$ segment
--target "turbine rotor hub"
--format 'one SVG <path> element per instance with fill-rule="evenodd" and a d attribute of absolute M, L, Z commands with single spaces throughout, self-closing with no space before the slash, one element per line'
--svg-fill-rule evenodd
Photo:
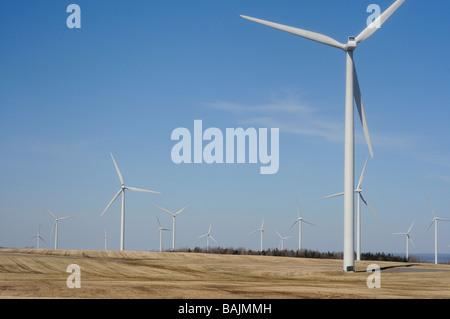
<path fill-rule="evenodd" d="M 354 36 L 350 36 L 348 39 L 348 42 L 346 46 L 346 50 L 348 51 L 352 51 L 357 48 L 356 38 Z"/>

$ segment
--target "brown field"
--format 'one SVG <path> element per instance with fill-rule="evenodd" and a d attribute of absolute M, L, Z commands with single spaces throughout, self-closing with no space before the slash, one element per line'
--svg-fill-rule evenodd
<path fill-rule="evenodd" d="M 450 298 L 450 265 L 442 265 L 411 263 L 356 261 L 356 273 L 342 273 L 342 260 L 311 259 L 265 256 L 200 254 L 195 253 L 95 251 L 36 249 L 0 249 L 0 298 L 112 298 L 189 299 L 287 299 L 314 298 L 318 299 L 391 298 L 401 299 L 408 298 Z M 381 267 L 381 289 L 368 289 L 366 282 L 369 275 L 366 271 L 368 265 L 374 263 Z M 66 271 L 69 264 L 78 264 L 81 270 L 81 288 L 68 289 L 66 282 L 69 275 Z"/>

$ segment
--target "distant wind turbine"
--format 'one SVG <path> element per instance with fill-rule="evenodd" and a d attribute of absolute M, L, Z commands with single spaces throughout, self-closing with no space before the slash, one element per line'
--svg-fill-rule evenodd
<path fill-rule="evenodd" d="M 157 205 L 154 205 L 157 207 L 172 216 L 173 222 L 172 235 L 172 251 L 175 251 L 175 220 L 176 216 L 191 206 L 191 203 L 175 213 L 172 212 L 168 210 Z"/>
<path fill-rule="evenodd" d="M 54 219 L 54 223 L 52 229 L 52 231 L 50 237 L 55 233 L 55 244 L 54 249 L 58 249 L 58 225 L 59 221 L 71 218 L 74 216 L 69 216 L 57 218 L 51 210 L 46 207 L 47 210 L 51 215 Z"/>
<path fill-rule="evenodd" d="M 430 228 L 433 223 L 435 223 L 435 264 L 438 264 L 438 231 L 437 222 L 440 221 L 450 221 L 450 219 L 444 219 L 436 216 L 432 206 L 430 201 L 429 204 L 431 211 L 433 215 L 433 219 L 426 230 L 425 233 L 426 234 Z"/>
<path fill-rule="evenodd" d="M 260 228 L 253 231 L 248 234 L 250 234 L 257 233 L 255 232 L 260 232 L 260 251 L 263 251 L 263 235 L 264 233 L 267 237 L 269 235 L 267 234 L 266 234 L 263 228 L 264 226 L 264 219 L 263 217 L 261 226 Z"/>
<path fill-rule="evenodd" d="M 395 235 L 402 235 L 406 236 L 406 259 L 410 258 L 409 257 L 409 241 L 411 241 L 411 242 L 415 248 L 415 245 L 410 236 L 410 232 L 413 226 L 415 221 L 414 220 L 406 233 L 392 233 Z"/>
<path fill-rule="evenodd" d="M 354 50 L 357 48 L 357 45 L 368 38 L 383 25 L 394 12 L 402 5 L 405 0 L 396 0 L 392 5 L 371 23 L 356 37 L 350 36 L 346 44 L 341 43 L 334 39 L 322 34 L 263 20 L 241 15 L 243 18 L 286 32 L 333 47 L 343 50 L 346 55 L 346 81 L 345 104 L 345 122 L 344 165 L 344 238 L 343 261 L 343 272 L 354 272 L 354 146 L 355 142 L 354 133 L 354 101 L 355 101 L 366 140 L 371 155 L 373 158 L 373 151 L 366 119 L 360 88 L 353 57 Z"/>
<path fill-rule="evenodd" d="M 100 241 L 103 240 L 104 242 L 104 249 L 106 252 L 107 248 L 107 242 L 108 238 L 112 239 L 112 237 L 108 235 L 107 234 L 106 230 L 104 230 L 104 235 L 101 239 Z"/>
<path fill-rule="evenodd" d="M 279 249 L 282 250 L 284 249 L 284 240 L 291 238 L 293 237 L 283 237 L 279 232 L 275 230 L 276 233 L 279 237 L 280 238 Z"/>
<path fill-rule="evenodd" d="M 310 222 L 306 221 L 303 217 L 300 217 L 300 212 L 299 208 L 298 199 L 296 198 L 297 217 L 297 218 L 291 225 L 287 230 L 286 232 L 289 231 L 298 221 L 299 229 L 299 239 L 298 250 L 301 251 L 302 247 L 302 222 L 315 226 L 315 225 Z"/>
<path fill-rule="evenodd" d="M 105 214 L 108 209 L 121 193 L 122 193 L 121 219 L 121 231 L 120 250 L 123 251 L 124 249 L 125 217 L 125 190 L 129 189 L 130 190 L 139 192 L 154 193 L 159 194 L 159 192 L 148 190 L 141 189 L 133 187 L 125 186 L 124 183 L 122 176 L 116 163 L 112 154 L 111 152 L 110 154 L 113 162 L 117 172 L 119 178 L 121 183 L 121 187 L 120 189 L 113 198 L 101 214 L 102 217 Z"/>
<path fill-rule="evenodd" d="M 160 223 L 158 216 L 157 215 L 157 219 L 159 227 L 156 233 L 155 234 L 155 238 L 158 233 L 159 233 L 160 241 L 160 246 L 159 250 L 161 253 L 162 249 L 162 232 L 165 231 L 170 231 L 170 229 L 163 228 Z"/>
<path fill-rule="evenodd" d="M 356 248 L 357 256 L 357 260 L 359 261 L 360 260 L 361 252 L 361 213 L 360 215 L 361 207 L 361 201 L 365 202 L 364 203 L 371 211 L 375 216 L 375 217 L 379 218 L 379 217 L 374 210 L 368 203 L 365 199 L 362 194 L 362 189 L 361 187 L 366 169 L 367 164 L 369 157 L 368 155 L 367 157 L 361 174 L 356 190 L 355 188 L 355 193 L 358 193 L 357 200 L 357 237 L 356 235 L 357 241 L 357 250 Z M 325 199 L 344 195 L 344 193 L 342 192 L 336 194 L 324 197 L 321 199 Z"/>
<path fill-rule="evenodd" d="M 209 229 L 207 233 L 198 237 L 198 238 L 202 238 L 206 237 L 206 241 L 207 243 L 206 247 L 206 251 L 209 251 L 210 245 L 210 241 L 208 240 L 212 239 L 214 242 L 218 243 L 217 242 L 214 238 L 210 233 L 211 233 L 211 225 L 210 223 Z"/>
<path fill-rule="evenodd" d="M 41 225 L 39 225 L 38 233 L 35 236 L 31 237 L 32 239 L 36 238 L 37 239 L 36 248 L 38 249 L 40 248 L 39 245 L 41 239 L 44 243 L 45 242 L 41 236 L 40 235 L 40 231 Z"/>

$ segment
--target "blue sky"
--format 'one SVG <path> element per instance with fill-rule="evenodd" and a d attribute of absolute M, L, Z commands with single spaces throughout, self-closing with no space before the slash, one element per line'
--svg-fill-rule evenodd
<path fill-rule="evenodd" d="M 177 219 L 177 247 L 205 246 L 205 240 L 196 237 L 207 232 L 210 223 L 218 245 L 259 249 L 259 236 L 248 233 L 258 228 L 264 216 L 267 236 L 263 248 L 277 247 L 278 239 L 274 231 L 285 232 L 296 217 L 295 198 L 299 200 L 302 216 L 316 226 L 303 226 L 303 247 L 323 251 L 341 251 L 343 238 L 343 198 L 324 200 L 320 197 L 343 191 L 345 56 L 342 51 L 241 19 L 242 14 L 322 33 L 345 43 L 349 35 L 357 35 L 366 27 L 367 5 L 377 3 L 383 12 L 393 1 L 330 0 L 200 1 L 8 1 L 0 2 L 0 149 L 1 184 L 0 189 L 0 247 L 32 247 L 36 242 L 31 239 L 40 225 L 45 247 L 54 247 L 50 234 L 53 220 L 43 207 L 48 206 L 57 216 L 76 215 L 71 219 L 60 223 L 60 249 L 101 249 L 104 228 L 113 238 L 108 243 L 110 249 L 119 249 L 120 201 L 116 202 L 104 216 L 99 216 L 120 186 L 109 152 L 113 153 L 126 183 L 131 186 L 161 191 L 159 195 L 128 192 L 126 206 L 126 250 L 158 250 L 160 241 L 153 237 L 157 229 L 157 215 L 165 227 L 171 228 L 171 217 L 154 206 L 159 205 L 173 211 L 192 203 Z M 372 37 L 359 45 L 354 55 L 375 155 L 368 163 L 363 186 L 365 197 L 381 218 L 376 219 L 366 207 L 362 208 L 362 251 L 405 252 L 404 239 L 391 233 L 406 231 L 414 218 L 416 222 L 411 234 L 416 246 L 410 253 L 434 252 L 434 232 L 424 233 L 432 217 L 428 204 L 429 199 L 440 218 L 450 218 L 450 132 L 448 128 L 450 92 L 450 66 L 449 3 L 444 1 L 407 0 Z M 259 175 L 260 164 L 173 164 L 169 153 L 176 142 L 169 139 L 173 130 L 182 126 L 192 131 L 195 119 L 202 119 L 204 128 L 280 128 L 280 169 L 276 175 Z M 356 141 L 355 174 L 358 178 L 368 152 L 359 122 L 355 122 Z M 68 29 L 66 7 L 73 2 L 81 7 L 81 29 Z M 450 254 L 450 223 L 441 222 L 439 226 L 440 252 Z M 285 248 L 297 248 L 296 228 L 289 230 Z M 162 246 L 171 247 L 171 235 L 165 232 Z"/>

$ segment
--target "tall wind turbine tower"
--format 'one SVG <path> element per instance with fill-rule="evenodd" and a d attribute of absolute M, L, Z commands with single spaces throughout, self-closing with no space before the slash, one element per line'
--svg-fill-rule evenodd
<path fill-rule="evenodd" d="M 118 197 L 121 193 L 122 195 L 121 218 L 121 229 L 120 250 L 123 251 L 124 249 L 125 227 L 125 190 L 129 190 L 133 191 L 151 193 L 156 193 L 158 194 L 159 192 L 148 190 L 141 189 L 133 187 L 126 186 L 124 185 L 124 181 L 112 153 L 110 153 L 113 162 L 117 172 L 119 179 L 121 183 L 121 187 L 119 190 L 104 210 L 101 214 L 101 216 L 103 216 L 109 208 Z"/>
<path fill-rule="evenodd" d="M 263 251 L 263 235 L 266 234 L 268 236 L 265 232 L 263 226 L 264 228 L 264 219 L 263 217 L 261 226 L 260 228 L 253 231 L 248 234 L 250 234 L 257 233 L 255 232 L 260 232 L 260 251 Z"/>
<path fill-rule="evenodd" d="M 343 272 L 354 272 L 354 100 L 355 100 L 364 132 L 371 156 L 373 157 L 373 152 L 361 96 L 360 88 L 353 58 L 353 53 L 359 43 L 370 37 L 399 7 L 406 0 L 397 0 L 391 6 L 369 25 L 356 37 L 350 36 L 346 44 L 341 43 L 325 35 L 297 28 L 287 26 L 263 20 L 241 15 L 243 18 L 277 29 L 311 40 L 343 50 L 345 52 L 347 64 L 346 71 L 345 118 L 344 185 L 344 229 Z"/>
<path fill-rule="evenodd" d="M 55 240 L 54 249 L 58 249 L 58 223 L 62 220 L 68 219 L 74 216 L 59 217 L 61 218 L 56 217 L 52 211 L 46 207 L 47 210 L 51 215 L 54 219 L 54 223 L 52 229 L 51 235 L 50 238 L 53 234 L 54 232 L 55 236 Z"/>

